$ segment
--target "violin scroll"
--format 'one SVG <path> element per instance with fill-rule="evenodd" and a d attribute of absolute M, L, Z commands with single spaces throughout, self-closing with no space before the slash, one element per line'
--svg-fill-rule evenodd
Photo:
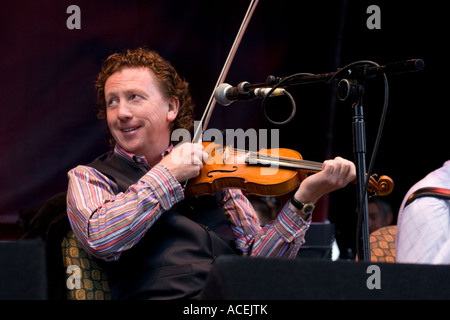
<path fill-rule="evenodd" d="M 368 187 L 368 191 L 375 194 L 379 196 L 384 196 L 389 195 L 392 191 L 394 187 L 394 183 L 392 179 L 389 177 L 385 175 L 383 175 L 379 177 L 375 174 L 374 174 L 370 176 L 370 178 Z"/>

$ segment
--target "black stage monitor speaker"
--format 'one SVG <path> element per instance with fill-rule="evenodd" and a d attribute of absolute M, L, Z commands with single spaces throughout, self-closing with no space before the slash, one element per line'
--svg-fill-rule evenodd
<path fill-rule="evenodd" d="M 334 224 L 328 223 L 318 223 L 312 222 L 309 228 L 305 235 L 305 243 L 301 247 L 296 257 L 298 259 L 323 259 L 332 260 L 332 250 L 335 232 Z"/>
<path fill-rule="evenodd" d="M 18 241 L 0 241 L 0 300 L 40 300 L 47 299 L 46 253 L 44 241 L 39 240 L 22 240 Z"/>
<path fill-rule="evenodd" d="M 343 261 L 313 260 L 294 260 L 267 258 L 229 257 L 220 257 L 211 271 L 202 296 L 204 300 L 313 300 L 366 300 L 379 299 L 386 300 L 431 299 L 435 300 L 450 299 L 450 266 L 443 266 Z"/>

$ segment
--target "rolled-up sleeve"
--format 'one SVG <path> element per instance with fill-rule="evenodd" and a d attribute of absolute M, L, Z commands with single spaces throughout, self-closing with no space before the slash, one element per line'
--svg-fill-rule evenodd
<path fill-rule="evenodd" d="M 237 246 L 245 255 L 254 256 L 295 258 L 301 246 L 304 242 L 304 236 L 310 225 L 311 219 L 310 217 L 307 222 L 290 209 L 288 203 L 283 207 L 275 220 L 265 226 L 261 227 L 256 213 L 251 204 L 239 189 L 231 189 L 223 192 L 222 206 L 231 223 Z"/>

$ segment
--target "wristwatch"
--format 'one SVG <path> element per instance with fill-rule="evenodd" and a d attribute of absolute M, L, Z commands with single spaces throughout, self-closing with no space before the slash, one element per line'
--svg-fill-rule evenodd
<path fill-rule="evenodd" d="M 311 202 L 303 203 L 295 199 L 295 197 L 292 197 L 291 200 L 292 205 L 296 208 L 308 218 L 311 214 L 315 207 L 314 203 Z"/>

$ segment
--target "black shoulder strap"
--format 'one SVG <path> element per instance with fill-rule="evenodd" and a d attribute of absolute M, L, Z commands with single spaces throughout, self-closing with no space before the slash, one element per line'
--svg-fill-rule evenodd
<path fill-rule="evenodd" d="M 435 197 L 437 197 L 445 200 L 446 199 L 450 199 L 450 189 L 441 188 L 435 187 L 425 187 L 417 190 L 408 197 L 408 199 L 405 204 L 405 207 L 409 205 L 411 203 L 416 199 L 420 197 L 430 196 Z"/>

